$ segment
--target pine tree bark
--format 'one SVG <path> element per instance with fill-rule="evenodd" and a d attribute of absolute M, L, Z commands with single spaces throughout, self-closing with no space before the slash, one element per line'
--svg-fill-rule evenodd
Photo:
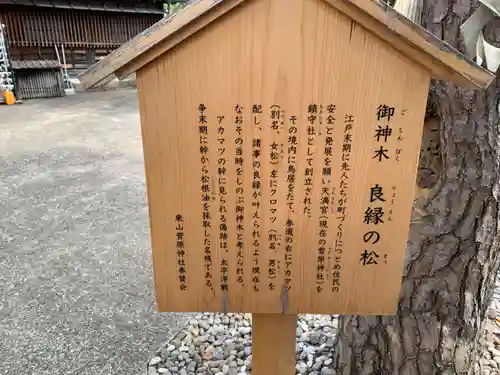
<path fill-rule="evenodd" d="M 443 82 L 432 82 L 420 160 L 417 193 L 407 249 L 405 269 L 397 315 L 392 317 L 344 316 L 340 318 L 334 357 L 334 366 L 338 375 L 373 374 L 401 375 L 462 374 L 480 374 L 481 370 L 477 359 L 481 350 L 480 337 L 499 262 L 499 175 L 500 171 L 499 106 L 499 85 L 498 80 L 486 91 L 471 91 Z M 478 1 L 440 0 L 424 0 L 421 18 L 422 25 L 435 35 L 462 51 L 459 27 L 472 13 Z"/>

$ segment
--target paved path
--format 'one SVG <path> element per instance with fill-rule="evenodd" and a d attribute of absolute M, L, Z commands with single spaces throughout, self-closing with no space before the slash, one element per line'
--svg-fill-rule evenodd
<path fill-rule="evenodd" d="M 154 303 L 149 231 L 142 152 L 136 94 L 133 89 L 112 92 L 86 93 L 64 98 L 27 102 L 21 105 L 0 107 L 0 374 L 63 375 L 123 374 L 136 375 L 149 357 L 168 337 L 172 328 L 182 323 L 183 315 L 156 314 Z"/>

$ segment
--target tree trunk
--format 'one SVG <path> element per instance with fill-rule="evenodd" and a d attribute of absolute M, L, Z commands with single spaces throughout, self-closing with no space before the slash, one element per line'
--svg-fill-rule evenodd
<path fill-rule="evenodd" d="M 392 317 L 342 316 L 339 322 L 334 364 L 338 375 L 371 374 L 403 375 L 408 374 L 477 374 L 481 372 L 477 359 L 481 349 L 479 341 L 499 262 L 499 195 L 500 151 L 498 101 L 499 101 L 498 79 L 486 92 L 466 90 L 445 82 L 432 82 L 420 160 L 417 194 L 407 250 L 405 270 L 397 315 Z M 424 0 L 421 19 L 425 28 L 461 51 L 459 26 L 470 16 L 478 1 L 438 0 Z"/>

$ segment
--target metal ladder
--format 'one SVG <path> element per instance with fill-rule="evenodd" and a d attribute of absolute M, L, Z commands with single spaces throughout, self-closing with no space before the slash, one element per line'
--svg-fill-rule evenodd
<path fill-rule="evenodd" d="M 54 45 L 55 50 L 59 65 L 61 68 L 61 73 L 63 77 L 64 86 L 64 90 L 66 95 L 71 95 L 75 94 L 75 91 L 73 85 L 70 80 L 70 78 L 67 71 L 67 67 L 64 47 L 64 43 L 61 46 L 61 50 L 62 60 L 61 58 L 58 50 L 58 46 Z"/>

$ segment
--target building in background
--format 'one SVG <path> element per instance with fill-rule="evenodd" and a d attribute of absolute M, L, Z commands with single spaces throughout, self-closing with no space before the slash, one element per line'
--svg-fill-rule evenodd
<path fill-rule="evenodd" d="M 152 25 L 164 16 L 163 4 L 151 1 L 129 0 L 122 0 L 115 2 L 104 2 L 84 0 L 0 0 L 0 23 L 5 24 L 10 51 L 11 59 L 20 61 L 57 60 L 55 45 L 59 48 L 64 44 L 68 68 L 79 70 L 84 69 L 145 29 Z"/>
<path fill-rule="evenodd" d="M 154 24 L 167 14 L 163 2 L 155 2 L 151 0 L 130 0 L 108 1 L 84 0 L 0 0 L 0 24 L 4 24 L 10 57 L 15 78 L 15 88 L 18 98 L 25 99 L 65 95 L 61 79 L 62 48 L 64 45 L 64 56 L 69 75 L 73 77 L 142 31 Z M 58 59 L 56 48 L 60 54 Z"/>

